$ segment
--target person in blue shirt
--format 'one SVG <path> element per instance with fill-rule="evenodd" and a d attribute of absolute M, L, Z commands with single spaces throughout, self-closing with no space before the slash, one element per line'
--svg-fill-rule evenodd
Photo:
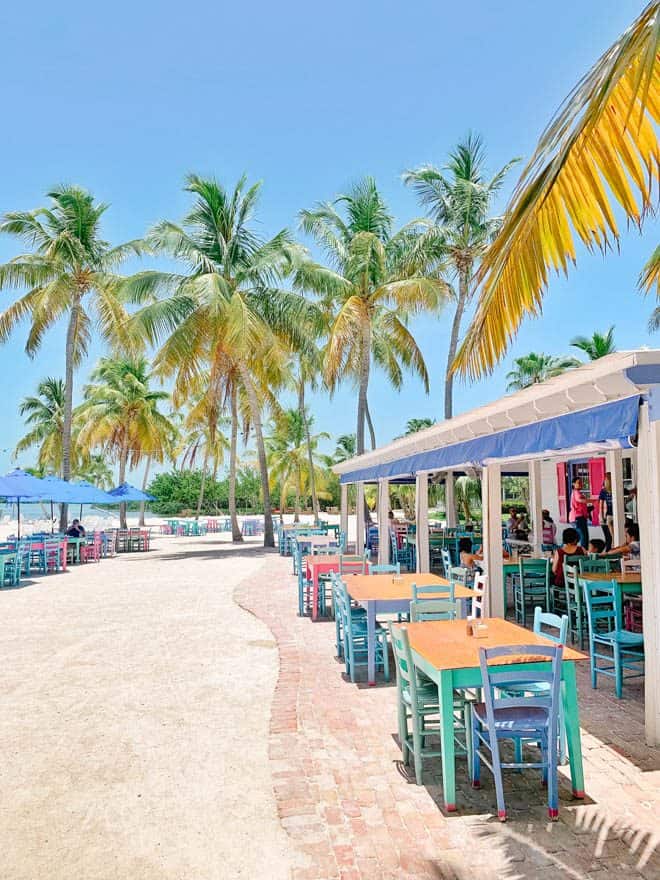
<path fill-rule="evenodd" d="M 605 541 L 605 552 L 609 552 L 612 548 L 613 522 L 613 505 L 611 483 L 611 473 L 606 471 L 604 482 L 599 494 L 599 518 Z"/>

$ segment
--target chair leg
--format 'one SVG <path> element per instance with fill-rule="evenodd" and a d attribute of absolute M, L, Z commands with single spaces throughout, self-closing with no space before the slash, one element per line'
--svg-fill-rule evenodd
<path fill-rule="evenodd" d="M 422 747 L 422 739 L 420 725 L 420 718 L 413 707 L 412 712 L 413 749 L 416 784 L 422 786 L 422 757 L 421 753 Z"/>
<path fill-rule="evenodd" d="M 546 743 L 548 768 L 547 772 L 548 776 L 548 814 L 550 819 L 554 821 L 558 820 L 558 783 L 557 760 L 557 740 L 556 731 L 551 731 L 551 735 Z"/>
<path fill-rule="evenodd" d="M 472 718 L 472 788 L 480 788 L 480 778 L 481 762 L 479 754 L 479 745 L 480 741 L 477 733 L 478 727 L 478 721 L 475 715 L 473 713 Z"/>
<path fill-rule="evenodd" d="M 597 673 L 596 660 L 594 654 L 595 647 L 594 643 L 590 640 L 590 658 L 591 678 L 592 688 L 595 689 L 597 688 Z"/>
<path fill-rule="evenodd" d="M 491 753 L 493 772 L 496 791 L 496 797 L 498 809 L 498 817 L 500 821 L 506 821 L 506 810 L 504 798 L 502 772 L 499 745 L 499 741 L 495 738 L 494 742 L 491 742 Z"/>
<path fill-rule="evenodd" d="M 623 671 L 621 661 L 621 652 L 618 646 L 614 646 L 613 650 L 615 673 L 615 685 L 616 695 L 618 699 L 622 699 L 623 693 Z"/>

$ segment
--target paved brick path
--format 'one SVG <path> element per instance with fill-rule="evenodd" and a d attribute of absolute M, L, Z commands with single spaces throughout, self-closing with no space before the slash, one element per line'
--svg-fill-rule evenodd
<path fill-rule="evenodd" d="M 649 750 L 643 743 L 643 712 L 640 686 L 627 688 L 628 699 L 616 701 L 609 681 L 594 693 L 589 686 L 584 667 L 579 676 L 587 800 L 573 801 L 568 780 L 562 775 L 560 787 L 560 822 L 547 822 L 545 792 L 536 773 L 506 773 L 506 797 L 510 820 L 502 826 L 493 815 L 496 795 L 487 769 L 480 792 L 470 789 L 464 762 L 459 762 L 457 774 L 458 814 L 443 814 L 439 759 L 425 762 L 425 785 L 418 787 L 408 777 L 396 739 L 395 686 L 366 687 L 343 679 L 343 665 L 334 659 L 334 623 L 297 618 L 296 587 L 290 560 L 274 555 L 265 564 L 260 577 L 240 586 L 234 598 L 268 625 L 279 647 L 280 671 L 272 710 L 269 748 L 277 805 L 281 821 L 301 857 L 292 880 L 377 880 L 388 878 L 470 878 L 524 880 L 542 878 L 620 878 L 626 875 L 660 879 L 660 750 Z"/>

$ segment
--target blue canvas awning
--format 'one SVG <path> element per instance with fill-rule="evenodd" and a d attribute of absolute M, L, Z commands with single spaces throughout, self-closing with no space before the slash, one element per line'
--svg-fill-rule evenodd
<path fill-rule="evenodd" d="M 637 434 L 638 414 L 641 397 L 637 394 L 628 398 L 530 423 L 435 449 L 417 453 L 391 461 L 377 464 L 340 475 L 341 483 L 352 483 L 391 477 L 399 477 L 429 471 L 451 469 L 459 465 L 481 466 L 488 460 L 509 459 L 525 455 L 535 455 L 570 449 L 592 443 L 614 442 L 629 447 L 629 438 Z"/>

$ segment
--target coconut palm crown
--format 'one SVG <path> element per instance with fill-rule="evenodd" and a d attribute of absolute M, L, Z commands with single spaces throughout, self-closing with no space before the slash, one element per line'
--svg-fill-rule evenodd
<path fill-rule="evenodd" d="M 419 224 L 410 224 L 397 232 L 393 232 L 393 220 L 373 178 L 366 177 L 332 202 L 321 203 L 299 214 L 301 230 L 315 238 L 330 264 L 326 267 L 308 260 L 298 267 L 294 277 L 297 285 L 318 295 L 329 322 L 328 338 L 324 359 L 324 376 L 331 392 L 346 376 L 354 381 L 358 389 L 356 454 L 364 453 L 365 427 L 368 423 L 373 447 L 375 439 L 368 403 L 369 382 L 373 364 L 380 367 L 396 389 L 402 387 L 404 368 L 417 373 L 428 393 L 429 379 L 423 356 L 407 325 L 409 316 L 425 311 L 438 311 L 449 295 L 449 287 L 440 274 L 439 263 L 442 253 L 438 241 L 420 237 Z"/>

